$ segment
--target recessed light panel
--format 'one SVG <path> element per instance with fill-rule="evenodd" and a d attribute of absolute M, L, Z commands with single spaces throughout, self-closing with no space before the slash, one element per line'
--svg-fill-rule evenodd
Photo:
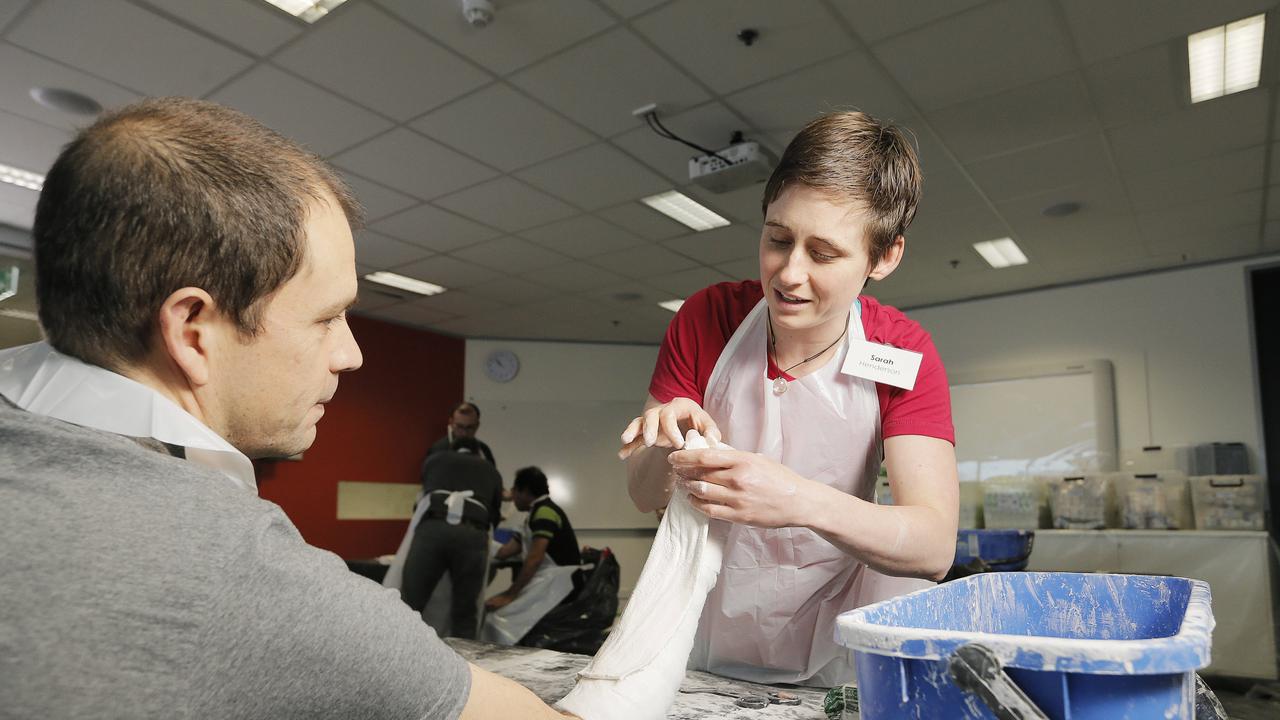
<path fill-rule="evenodd" d="M 665 301 L 658 303 L 659 306 L 672 312 L 677 312 L 682 306 L 685 300 L 681 299 L 674 299 L 672 300 Z"/>
<path fill-rule="evenodd" d="M 988 263 L 992 268 L 1004 268 L 1017 265 L 1026 264 L 1028 260 L 1025 255 L 1011 238 L 1003 238 L 995 240 L 975 243 L 974 248 Z"/>
<path fill-rule="evenodd" d="M 364 280 L 427 296 L 435 295 L 445 292 L 446 288 L 435 284 L 384 271 L 379 271 L 364 276 Z"/>
<path fill-rule="evenodd" d="M 1265 13 L 1188 35 L 1189 82 L 1192 102 L 1196 103 L 1253 88 L 1259 84 L 1265 24 Z"/>
<path fill-rule="evenodd" d="M 42 188 L 45 177 L 39 174 L 11 166 L 0 164 L 0 182 L 16 185 L 25 188 L 39 192 Z"/>
<path fill-rule="evenodd" d="M 698 232 L 731 225 L 728 220 L 675 190 L 643 198 L 641 202 L 688 227 Z"/>
<path fill-rule="evenodd" d="M 308 23 L 314 23 L 335 8 L 343 4 L 347 0 L 264 0 L 268 3 Z"/>

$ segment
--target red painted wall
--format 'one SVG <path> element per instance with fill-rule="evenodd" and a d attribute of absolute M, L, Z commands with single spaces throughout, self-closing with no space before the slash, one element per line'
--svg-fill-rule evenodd
<path fill-rule="evenodd" d="M 465 340 L 353 316 L 348 321 L 365 358 L 362 369 L 343 375 L 336 395 L 319 424 L 316 441 L 300 461 L 263 461 L 256 463 L 260 496 L 280 505 L 310 544 L 332 551 L 343 558 L 361 558 L 394 553 L 407 527 L 407 521 L 340 521 L 335 518 L 338 481 L 419 482 L 419 468 L 428 446 L 444 434 L 450 409 L 463 398 Z"/>

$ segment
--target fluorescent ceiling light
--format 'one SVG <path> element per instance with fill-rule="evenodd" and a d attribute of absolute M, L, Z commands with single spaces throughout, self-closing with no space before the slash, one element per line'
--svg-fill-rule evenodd
<path fill-rule="evenodd" d="M 346 0 L 264 0 L 269 4 L 274 6 L 308 23 L 314 23 L 333 9 L 343 4 Z"/>
<path fill-rule="evenodd" d="M 446 288 L 435 284 L 384 271 L 379 271 L 364 276 L 364 280 L 427 296 L 435 295 L 445 292 Z"/>
<path fill-rule="evenodd" d="M 685 300 L 681 299 L 675 299 L 658 303 L 659 306 L 672 312 L 677 312 L 682 306 Z"/>
<path fill-rule="evenodd" d="M 1188 38 L 1189 75 L 1191 99 L 1195 103 L 1254 88 L 1259 84 L 1265 24 L 1265 13 L 1192 34 Z"/>
<path fill-rule="evenodd" d="M 18 168 L 2 164 L 0 164 L 0 182 L 8 183 L 39 192 L 42 188 L 45 176 Z"/>
<path fill-rule="evenodd" d="M 673 190 L 644 198 L 640 201 L 646 205 L 683 224 L 695 231 L 702 231 L 730 225 L 729 221 L 683 194 Z"/>
<path fill-rule="evenodd" d="M 997 240 L 974 243 L 974 248 L 988 263 L 992 268 L 1003 268 L 1016 265 L 1025 264 L 1029 261 L 1013 240 L 1009 238 L 1002 238 Z"/>

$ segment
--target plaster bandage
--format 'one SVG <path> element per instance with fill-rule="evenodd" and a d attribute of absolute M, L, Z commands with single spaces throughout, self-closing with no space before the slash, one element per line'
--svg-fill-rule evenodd
<path fill-rule="evenodd" d="M 626 609 L 600 650 L 580 674 L 573 690 L 556 704 L 556 708 L 573 713 L 586 720 L 658 720 L 665 717 L 682 683 L 703 606 L 720 572 L 723 548 L 723 536 L 709 531 L 709 519 L 690 505 L 688 490 L 677 485 L 654 539 L 654 543 Z M 708 442 L 692 429 L 685 439 L 685 449 L 709 448 Z"/>

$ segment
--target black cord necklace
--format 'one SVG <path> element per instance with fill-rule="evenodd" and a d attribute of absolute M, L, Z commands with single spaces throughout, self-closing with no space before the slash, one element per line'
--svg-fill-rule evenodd
<path fill-rule="evenodd" d="M 833 342 L 818 352 L 809 356 L 787 368 L 781 370 L 782 375 L 788 374 L 794 369 L 824 354 L 838 343 L 845 335 L 848 329 L 849 317 L 847 316 L 843 331 Z M 776 337 L 772 327 L 771 312 L 767 309 L 770 348 L 776 364 L 778 356 L 776 350 Z M 788 380 L 784 377 L 780 376 L 773 381 L 773 390 L 776 395 L 784 394 L 788 387 Z"/>

